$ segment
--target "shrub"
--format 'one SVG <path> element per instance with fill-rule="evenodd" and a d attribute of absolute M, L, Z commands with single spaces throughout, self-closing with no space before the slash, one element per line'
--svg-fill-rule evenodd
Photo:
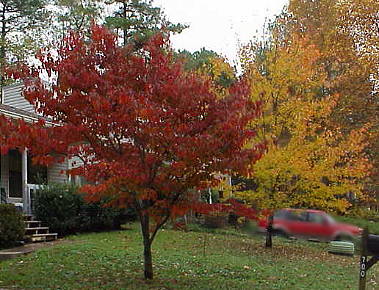
<path fill-rule="evenodd" d="M 104 202 L 96 203 L 90 203 L 82 202 L 79 211 L 79 219 L 81 224 L 80 231 L 101 231 L 111 229 L 120 229 L 122 221 L 121 214 L 122 216 L 122 210 L 103 206 Z"/>
<path fill-rule="evenodd" d="M 14 245 L 19 241 L 23 240 L 25 230 L 25 226 L 22 213 L 18 210 L 17 210 L 15 206 L 10 204 L 0 204 L 0 248 L 10 247 L 10 246 Z"/>
<path fill-rule="evenodd" d="M 83 196 L 78 193 L 78 187 L 67 184 L 49 184 L 36 192 L 34 209 L 37 217 L 48 224 L 52 231 L 59 233 L 59 235 L 65 235 L 85 231 L 98 231 L 115 229 L 119 229 L 124 217 L 123 210 L 103 206 L 105 202 L 91 203 L 85 202 Z"/>
<path fill-rule="evenodd" d="M 204 220 L 204 226 L 208 228 L 222 228 L 226 226 L 228 222 L 228 214 L 226 213 L 215 213 L 213 214 L 205 215 Z"/>
<path fill-rule="evenodd" d="M 78 231 L 79 219 L 78 214 L 81 201 L 81 197 L 76 193 L 78 189 L 74 186 L 65 184 L 49 184 L 51 185 L 45 186 L 37 191 L 34 197 L 34 211 L 37 218 L 47 223 L 52 232 L 57 232 L 61 235 L 64 235 Z"/>

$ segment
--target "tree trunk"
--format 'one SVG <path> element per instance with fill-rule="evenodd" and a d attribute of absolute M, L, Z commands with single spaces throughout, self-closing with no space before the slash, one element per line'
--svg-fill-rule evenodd
<path fill-rule="evenodd" d="M 151 243 L 149 229 L 149 216 L 147 215 L 141 215 L 140 217 L 141 229 L 143 237 L 144 255 L 144 275 L 145 279 L 153 279 L 152 255 L 151 252 Z"/>

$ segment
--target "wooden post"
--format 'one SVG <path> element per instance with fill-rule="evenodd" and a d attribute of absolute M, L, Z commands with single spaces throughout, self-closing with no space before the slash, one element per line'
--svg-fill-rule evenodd
<path fill-rule="evenodd" d="M 273 217 L 271 214 L 268 219 L 268 225 L 266 231 L 266 242 L 265 247 L 268 248 L 272 248 L 272 239 L 273 223 Z"/>
<path fill-rule="evenodd" d="M 367 246 L 368 232 L 368 228 L 366 227 L 363 232 L 362 234 L 361 249 L 360 268 L 359 275 L 359 290 L 365 290 L 366 288 L 366 282 L 367 262 L 367 257 L 368 253 Z"/>

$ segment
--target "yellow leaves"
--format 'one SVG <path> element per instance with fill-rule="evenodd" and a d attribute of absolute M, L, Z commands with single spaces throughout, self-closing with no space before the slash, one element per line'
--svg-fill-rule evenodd
<path fill-rule="evenodd" d="M 222 73 L 223 74 L 230 78 L 234 78 L 235 73 L 233 69 L 223 58 L 218 57 L 214 57 L 210 59 L 209 66 L 206 66 L 202 69 L 209 74 L 212 75 L 215 80 L 221 77 Z"/>
<path fill-rule="evenodd" d="M 201 67 L 196 72 L 210 79 L 213 83 L 217 85 L 215 91 L 216 94 L 220 96 L 220 99 L 228 93 L 228 87 L 232 84 L 235 79 L 235 71 L 233 67 L 222 57 L 216 56 L 212 56 L 214 57 L 209 57 L 208 61 L 203 63 Z"/>
<path fill-rule="evenodd" d="M 284 128 L 291 130 L 302 116 L 309 102 L 313 100 L 315 96 L 315 91 L 318 91 L 325 79 L 326 75 L 319 67 L 317 63 L 320 53 L 314 45 L 309 43 L 307 39 L 294 35 L 288 43 L 284 44 L 275 42 L 269 47 L 264 47 L 254 44 L 247 46 L 243 49 L 242 54 L 245 58 L 245 65 L 244 69 L 248 74 L 250 79 L 252 90 L 251 94 L 253 99 L 259 97 L 264 103 L 264 112 L 261 123 L 257 122 L 253 125 L 260 127 L 264 130 L 260 135 L 267 139 L 272 136 L 279 137 L 283 132 Z M 246 60 L 247 56 L 254 54 L 264 54 L 250 62 Z M 260 51 L 265 49 L 264 53 Z"/>
<path fill-rule="evenodd" d="M 358 197 L 362 195 L 361 179 L 367 176 L 367 159 L 363 158 L 362 151 L 365 147 L 363 132 L 353 132 L 349 138 L 345 138 L 339 130 L 334 131 L 325 129 L 321 132 L 316 132 L 320 127 L 304 126 L 303 120 L 307 115 L 308 108 L 304 107 L 303 117 L 295 128 L 288 144 L 282 147 L 273 145 L 269 147 L 268 153 L 254 165 L 255 178 L 258 188 L 256 192 L 238 192 L 235 197 L 242 199 L 259 208 L 300 207 L 311 207 L 344 212 L 350 205 L 344 197 L 348 192 L 354 192 Z M 322 107 L 319 101 L 318 105 L 321 112 L 312 115 L 322 119 Z M 313 134 L 314 138 L 303 138 Z M 305 136 L 305 128 L 309 129 Z M 312 107 L 312 102 L 307 105 Z M 313 120 L 317 124 L 317 118 Z"/>
<path fill-rule="evenodd" d="M 363 126 L 364 123 L 377 124 L 379 119 L 363 107 L 365 103 L 369 104 L 372 87 L 366 79 L 379 80 L 379 63 L 376 59 L 364 57 L 362 53 L 370 51 L 366 46 L 369 42 L 366 36 L 368 17 L 374 11 L 379 12 L 379 4 L 375 3 L 375 9 L 363 7 L 368 0 L 349 0 L 345 1 L 323 0 L 314 1 L 290 0 L 289 14 L 282 14 L 272 26 L 267 42 L 253 43 L 243 48 L 241 55 L 243 70 L 250 79 L 252 99 L 260 99 L 264 102 L 263 115 L 261 119 L 250 125 L 258 130 L 258 137 L 269 141 L 268 153 L 254 165 L 255 178 L 258 188 L 256 192 L 237 193 L 240 197 L 259 207 L 305 206 L 344 211 L 349 205 L 345 198 L 347 193 L 352 193 L 361 198 L 363 185 L 373 167 L 366 153 L 368 146 L 375 143 L 379 133 L 377 127 L 370 137 L 371 125 Z M 348 23 L 342 23 L 344 6 L 350 6 L 352 10 L 360 13 L 346 16 Z M 379 31 L 373 36 L 379 44 Z M 361 120 L 361 124 L 353 124 L 355 119 Z M 365 45 L 360 48 L 356 45 L 363 41 Z M 361 118 L 365 113 L 370 119 Z M 353 39 L 357 35 L 361 35 L 361 39 Z M 379 54 L 378 48 L 374 55 Z M 371 112 L 376 110 L 371 107 Z"/>
<path fill-rule="evenodd" d="M 233 191 L 235 191 L 239 189 L 237 185 L 231 185 L 231 177 L 228 175 L 220 175 L 217 177 L 220 181 L 218 185 L 213 187 L 213 189 L 218 191 L 221 192 L 222 192 L 222 196 L 219 197 L 221 202 L 225 201 L 231 198 L 233 198 Z"/>

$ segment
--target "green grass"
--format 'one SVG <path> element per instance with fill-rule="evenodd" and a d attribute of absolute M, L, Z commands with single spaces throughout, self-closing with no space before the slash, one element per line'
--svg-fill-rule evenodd
<path fill-rule="evenodd" d="M 352 224 L 358 226 L 362 228 L 368 227 L 369 228 L 369 232 L 373 234 L 378 234 L 379 236 L 379 222 L 370 221 L 366 219 L 362 218 L 353 217 L 343 216 L 335 216 L 334 218 L 339 222 L 347 223 Z"/>
<path fill-rule="evenodd" d="M 230 230 L 203 232 L 179 232 L 165 229 L 159 233 L 153 245 L 153 254 L 155 278 L 152 282 L 143 280 L 141 238 L 137 224 L 133 224 L 129 230 L 105 233 L 86 234 L 70 237 L 54 247 L 42 249 L 28 256 L 6 261 L 0 262 L 0 289 L 154 289 L 357 289 L 359 256 L 352 257 L 331 255 L 326 252 L 327 244 L 274 238 L 274 248 L 264 249 L 264 237 L 260 235 L 250 236 Z M 368 273 L 368 289 L 375 289 L 379 282 L 379 264 Z"/>

